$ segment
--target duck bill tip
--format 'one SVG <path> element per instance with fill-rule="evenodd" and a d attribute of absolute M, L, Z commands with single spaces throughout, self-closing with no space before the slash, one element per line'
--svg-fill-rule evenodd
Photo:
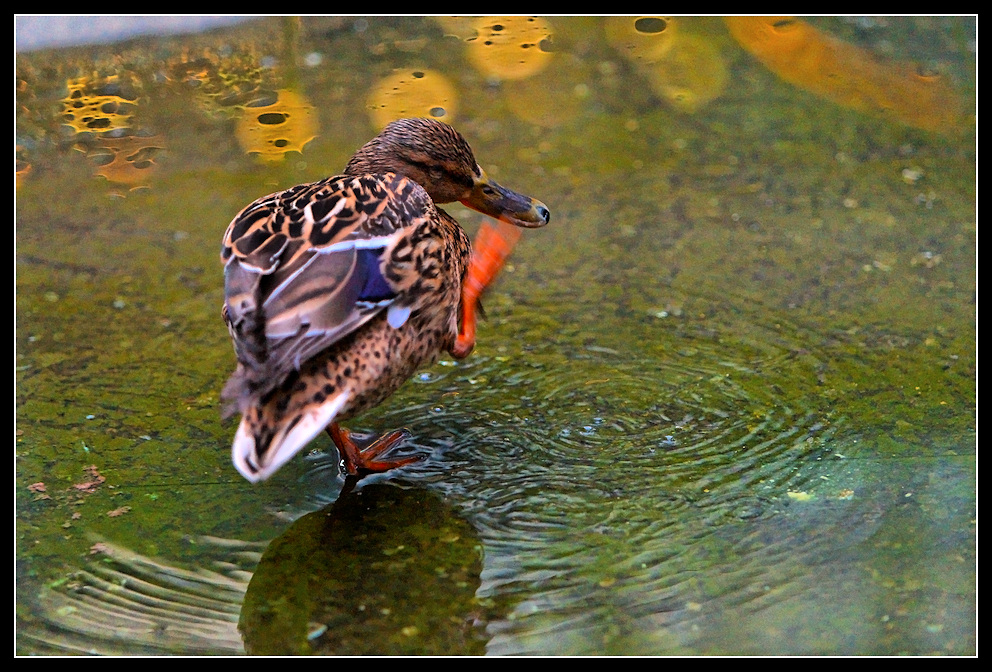
<path fill-rule="evenodd" d="M 540 228 L 546 226 L 548 222 L 543 219 L 538 217 L 533 219 L 527 218 L 521 218 L 509 213 L 504 213 L 498 217 L 499 221 L 507 223 L 517 227 L 530 229 L 535 228 Z"/>

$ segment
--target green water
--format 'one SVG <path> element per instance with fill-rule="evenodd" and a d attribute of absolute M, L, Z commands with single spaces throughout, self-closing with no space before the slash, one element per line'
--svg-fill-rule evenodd
<path fill-rule="evenodd" d="M 16 653 L 646 654 L 976 654 L 976 161 L 973 114 L 938 133 L 842 106 L 780 79 L 738 44 L 718 19 L 676 19 L 670 25 L 708 47 L 708 66 L 726 75 L 720 92 L 690 111 L 669 99 L 607 37 L 603 19 L 552 17 L 545 69 L 523 80 L 497 82 L 472 64 L 469 44 L 431 18 L 258 19 L 214 33 L 18 55 L 16 231 Z M 229 462 L 234 425 L 220 421 L 218 395 L 235 362 L 223 320 L 220 238 L 234 213 L 259 195 L 335 173 L 375 129 L 368 92 L 395 69 L 443 73 L 457 94 L 447 113 L 497 180 L 548 203 L 552 224 L 525 234 L 489 295 L 475 353 L 461 363 L 443 359 L 351 426 L 361 433 L 408 427 L 422 462 L 359 484 L 343 483 L 326 436 L 262 485 L 245 483 Z M 974 19 L 899 18 L 873 22 L 820 18 L 814 27 L 882 59 L 911 60 L 943 72 L 963 110 L 975 105 Z M 291 119 L 270 142 L 245 120 L 264 109 Z M 473 234 L 483 218 L 457 205 L 448 209 Z"/>

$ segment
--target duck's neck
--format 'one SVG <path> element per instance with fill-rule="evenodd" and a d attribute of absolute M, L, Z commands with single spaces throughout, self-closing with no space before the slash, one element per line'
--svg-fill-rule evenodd
<path fill-rule="evenodd" d="M 388 146 L 382 142 L 381 137 L 377 136 L 358 149 L 348 162 L 345 168 L 345 174 L 353 176 L 388 172 L 401 173 L 397 166 L 396 156 L 399 152 L 399 148 Z"/>

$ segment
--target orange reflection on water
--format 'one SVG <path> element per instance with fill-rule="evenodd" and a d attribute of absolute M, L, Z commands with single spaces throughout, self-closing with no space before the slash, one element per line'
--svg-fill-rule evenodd
<path fill-rule="evenodd" d="M 852 109 L 892 117 L 907 125 L 931 131 L 951 132 L 957 129 L 961 119 L 962 103 L 945 79 L 937 75 L 922 75 L 914 64 L 903 62 L 882 62 L 871 52 L 833 37 L 794 17 L 727 17 L 725 21 L 733 37 L 746 49 L 783 80 Z"/>

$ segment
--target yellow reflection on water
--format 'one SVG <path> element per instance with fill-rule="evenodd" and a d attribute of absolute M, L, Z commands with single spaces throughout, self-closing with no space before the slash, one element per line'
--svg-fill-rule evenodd
<path fill-rule="evenodd" d="M 421 68 L 404 68 L 395 71 L 375 84 L 369 96 L 368 105 L 369 113 L 376 128 L 381 129 L 394 120 L 407 117 L 430 117 L 450 123 L 455 119 L 458 107 L 458 95 L 454 86 L 447 77 L 437 71 Z"/>
<path fill-rule="evenodd" d="M 513 80 L 527 78 L 539 72 L 548 66 L 553 56 L 550 46 L 552 31 L 550 23 L 538 17 L 505 16 L 501 17 L 481 17 L 473 23 L 478 35 L 466 40 L 469 61 L 482 74 L 498 79 Z"/>
<path fill-rule="evenodd" d="M 277 99 L 271 104 L 245 107 L 237 122 L 236 131 L 238 141 L 247 153 L 251 154 L 266 162 L 280 162 L 288 152 L 302 152 L 305 146 L 317 136 L 318 126 L 314 108 L 303 95 L 295 91 L 284 89 L 276 92 Z"/>

